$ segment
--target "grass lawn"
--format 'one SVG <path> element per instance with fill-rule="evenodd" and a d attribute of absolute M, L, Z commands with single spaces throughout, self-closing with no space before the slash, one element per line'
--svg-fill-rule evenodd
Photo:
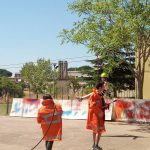
<path fill-rule="evenodd" d="M 8 115 L 6 114 L 7 110 L 7 104 L 0 104 L 0 115 Z M 10 112 L 12 104 L 9 104 L 9 112 Z"/>

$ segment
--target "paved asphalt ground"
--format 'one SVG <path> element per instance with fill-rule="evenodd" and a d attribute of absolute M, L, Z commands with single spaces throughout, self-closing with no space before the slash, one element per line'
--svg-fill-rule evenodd
<path fill-rule="evenodd" d="M 104 150 L 150 150 L 150 124 L 135 123 L 115 122 L 106 122 L 106 126 L 107 132 L 102 135 L 101 140 L 100 142 L 103 149 Z M 40 126 L 36 123 L 36 119 L 34 118 L 28 118 L 1 116 L 0 119 L 0 150 L 31 150 L 31 149 L 40 139 L 42 135 L 41 134 Z M 86 120 L 63 120 L 63 139 L 60 143 L 58 141 L 54 143 L 53 150 L 89 150 L 91 149 L 92 141 L 92 134 L 89 130 L 85 130 Z M 35 150 L 45 150 L 44 143 L 43 141 Z"/>

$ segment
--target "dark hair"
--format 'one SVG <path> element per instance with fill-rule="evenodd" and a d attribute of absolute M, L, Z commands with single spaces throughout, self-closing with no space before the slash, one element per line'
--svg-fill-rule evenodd
<path fill-rule="evenodd" d="M 102 82 L 98 82 L 95 87 L 97 88 L 95 89 L 98 89 L 104 85 L 104 82 L 100 81 Z"/>
<path fill-rule="evenodd" d="M 48 94 L 44 96 L 43 97 L 44 100 L 48 99 L 52 99 L 52 96 L 49 94 Z"/>

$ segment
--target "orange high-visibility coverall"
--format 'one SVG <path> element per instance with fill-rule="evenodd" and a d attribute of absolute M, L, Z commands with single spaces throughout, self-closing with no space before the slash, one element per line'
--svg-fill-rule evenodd
<path fill-rule="evenodd" d="M 62 113 L 62 109 L 60 105 L 58 104 L 54 104 L 54 101 L 52 100 L 43 100 L 42 103 L 43 106 L 38 110 L 37 121 L 37 122 L 41 124 L 42 131 L 43 133 L 43 137 L 45 134 L 44 140 L 48 141 L 61 140 L 62 134 L 62 117 L 61 119 Z M 50 122 L 51 124 L 50 129 L 49 126 Z M 54 111 L 54 106 L 55 108 L 55 114 Z M 47 133 L 45 136 L 46 131 Z M 53 115 L 54 112 L 54 117 Z M 53 116 L 53 121 L 52 119 Z M 49 128 L 49 130 L 47 129 Z M 48 130 L 48 133 L 47 131 Z"/>
<path fill-rule="evenodd" d="M 104 111 L 102 107 L 103 107 L 103 100 L 104 100 L 102 96 L 99 95 L 95 89 L 94 88 L 93 92 L 89 98 L 88 103 L 88 113 L 87 124 L 86 128 L 93 131 L 95 133 L 101 133 L 105 132 L 104 119 Z"/>

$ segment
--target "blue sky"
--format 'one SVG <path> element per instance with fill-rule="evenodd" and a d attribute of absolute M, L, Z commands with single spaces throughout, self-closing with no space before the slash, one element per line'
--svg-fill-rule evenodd
<path fill-rule="evenodd" d="M 6 69 L 14 73 L 19 71 L 24 63 L 31 61 L 35 62 L 39 58 L 43 58 L 52 60 L 54 62 L 58 62 L 58 60 L 67 60 L 69 67 L 81 66 L 82 65 L 87 65 L 87 63 L 82 60 L 93 58 L 93 54 L 89 53 L 85 47 L 81 45 L 75 45 L 70 43 L 68 44 L 61 45 L 61 41 L 58 37 L 60 31 L 64 28 L 68 28 L 68 29 L 72 27 L 73 22 L 79 20 L 78 16 L 69 12 L 67 6 L 68 2 L 72 2 L 74 0 L 14 0 L 0 0 L 0 69 Z M 64 59 L 66 58 L 72 58 L 70 59 Z"/>

